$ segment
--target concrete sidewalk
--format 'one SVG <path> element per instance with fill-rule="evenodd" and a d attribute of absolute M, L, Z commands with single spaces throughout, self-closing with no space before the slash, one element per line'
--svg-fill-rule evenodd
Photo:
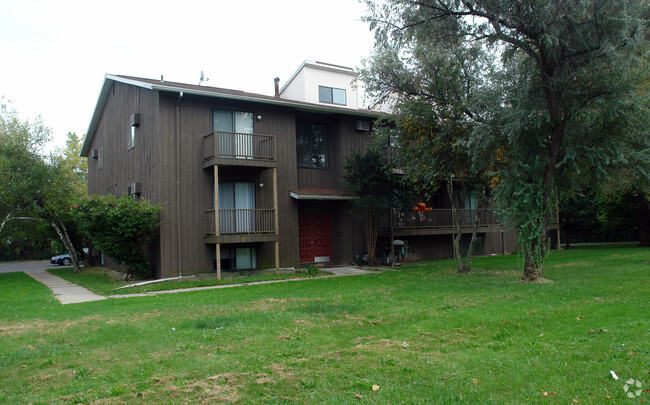
<path fill-rule="evenodd" d="M 36 270 L 24 273 L 49 287 L 55 296 L 62 304 L 66 304 L 86 302 L 102 300 L 109 298 L 123 298 L 147 296 L 213 289 L 219 289 L 246 286 L 286 282 L 297 281 L 303 281 L 324 278 L 368 274 L 373 272 L 353 267 L 338 267 L 332 268 L 322 269 L 333 274 L 319 277 L 261 281 L 248 283 L 220 285 L 169 290 L 141 293 L 113 295 L 106 297 L 98 295 L 83 287 L 67 281 L 44 270 Z"/>
<path fill-rule="evenodd" d="M 106 297 L 98 295 L 85 288 L 65 280 L 44 270 L 35 270 L 24 273 L 46 285 L 53 293 L 55 297 L 63 304 L 68 304 L 85 302 L 102 300 L 106 299 Z"/>

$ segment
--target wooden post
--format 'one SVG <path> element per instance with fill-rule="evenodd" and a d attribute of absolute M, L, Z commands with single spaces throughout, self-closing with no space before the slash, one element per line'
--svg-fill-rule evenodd
<path fill-rule="evenodd" d="M 559 212 L 559 202 L 557 192 L 556 193 L 556 212 L 557 232 L 557 250 L 561 250 L 560 235 L 560 231 Z"/>
<path fill-rule="evenodd" d="M 394 233 L 393 214 L 393 210 L 392 206 L 388 209 L 390 209 L 389 213 L 390 229 L 390 248 L 389 259 L 391 262 L 391 267 L 395 267 L 394 248 Z"/>
<path fill-rule="evenodd" d="M 279 255 L 279 218 L 277 184 L 277 168 L 273 168 L 272 172 L 273 174 L 273 194 L 274 216 L 274 222 L 276 238 L 275 245 L 275 263 L 276 275 L 279 275 L 279 268 L 280 264 Z"/>
<path fill-rule="evenodd" d="M 214 206 L 215 220 L 214 218 L 215 226 L 215 237 L 219 238 L 220 234 L 220 224 L 219 201 L 219 176 L 218 165 L 214 165 L 214 202 L 215 200 Z M 216 243 L 216 261 L 217 279 L 221 281 L 221 266 L 220 247 L 220 243 Z"/>

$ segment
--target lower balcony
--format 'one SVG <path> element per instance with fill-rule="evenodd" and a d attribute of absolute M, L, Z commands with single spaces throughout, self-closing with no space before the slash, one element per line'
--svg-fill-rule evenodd
<path fill-rule="evenodd" d="M 205 243 L 239 243 L 262 242 L 269 242 L 278 240 L 275 227 L 275 209 L 219 209 L 206 211 L 205 220 L 206 228 Z M 216 230 L 217 222 L 216 213 L 218 213 L 219 231 L 217 234 Z"/>
<path fill-rule="evenodd" d="M 413 211 L 404 213 L 394 210 L 393 215 L 393 236 L 401 236 L 455 234 L 455 225 L 453 221 L 452 209 L 432 209 L 428 211 Z M 497 219 L 494 210 L 490 209 L 457 209 L 461 230 L 464 233 L 471 233 L 476 219 L 476 215 L 480 212 L 480 216 L 478 224 L 479 233 L 500 231 L 504 229 Z M 381 226 L 381 231 L 384 235 L 390 232 L 390 223 L 386 217 Z M 555 214 L 553 214 L 549 229 L 557 229 L 557 222 Z"/>

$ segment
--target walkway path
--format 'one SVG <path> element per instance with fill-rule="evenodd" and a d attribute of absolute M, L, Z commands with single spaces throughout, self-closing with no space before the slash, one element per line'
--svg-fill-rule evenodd
<path fill-rule="evenodd" d="M 44 270 L 35 270 L 24 273 L 44 284 L 51 289 L 55 297 L 63 304 L 67 304 L 102 300 L 106 299 L 106 297 L 98 295 L 83 287 L 65 280 Z"/>
<path fill-rule="evenodd" d="M 141 293 L 113 295 L 107 297 L 98 295 L 83 287 L 67 281 L 44 270 L 34 270 L 25 273 L 49 287 L 53 292 L 55 297 L 63 304 L 67 304 L 94 301 L 103 300 L 109 298 L 121 298 L 138 297 L 194 291 L 229 288 L 245 286 L 277 283 L 286 282 L 311 280 L 321 278 L 327 278 L 343 276 L 358 275 L 372 273 L 369 271 L 351 267 L 339 267 L 335 268 L 323 269 L 334 274 L 332 275 L 309 278 L 303 278 L 263 281 L 240 284 L 232 284 L 176 289 Z"/>

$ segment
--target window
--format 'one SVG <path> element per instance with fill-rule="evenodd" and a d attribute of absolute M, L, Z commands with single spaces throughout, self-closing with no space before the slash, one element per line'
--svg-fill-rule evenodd
<path fill-rule="evenodd" d="M 247 270 L 257 269 L 256 250 L 254 247 L 241 247 L 235 248 L 225 247 L 221 246 L 221 267 L 223 271 Z"/>
<path fill-rule="evenodd" d="M 213 131 L 222 132 L 252 134 L 253 132 L 253 113 L 249 112 L 214 110 L 213 113 Z"/>
<path fill-rule="evenodd" d="M 220 155 L 224 157 L 253 158 L 253 137 L 248 134 L 254 134 L 253 117 L 253 113 L 236 111 L 213 110 L 213 131 L 218 132 L 218 148 Z"/>
<path fill-rule="evenodd" d="M 102 169 L 103 167 L 103 146 L 100 146 L 98 156 L 98 169 Z"/>
<path fill-rule="evenodd" d="M 135 143 L 136 129 L 140 125 L 141 117 L 140 113 L 135 113 L 131 115 L 130 120 L 130 127 L 128 141 L 128 148 L 129 150 L 135 147 Z"/>
<path fill-rule="evenodd" d="M 130 131 L 128 145 L 128 149 L 131 149 L 135 147 L 135 137 L 136 127 L 134 126 L 130 126 Z"/>
<path fill-rule="evenodd" d="M 346 89 L 341 89 L 323 86 L 319 86 L 319 101 L 325 103 L 329 103 L 341 105 L 346 105 Z"/>
<path fill-rule="evenodd" d="M 251 182 L 223 182 L 219 184 L 219 220 L 221 233 L 246 233 L 255 231 L 255 216 L 254 212 L 255 206 L 255 183 Z"/>
<path fill-rule="evenodd" d="M 327 126 L 322 124 L 314 124 L 298 122 L 296 131 L 297 137 L 296 141 L 297 147 L 297 155 L 298 167 L 311 168 L 328 168 L 328 153 Z"/>

